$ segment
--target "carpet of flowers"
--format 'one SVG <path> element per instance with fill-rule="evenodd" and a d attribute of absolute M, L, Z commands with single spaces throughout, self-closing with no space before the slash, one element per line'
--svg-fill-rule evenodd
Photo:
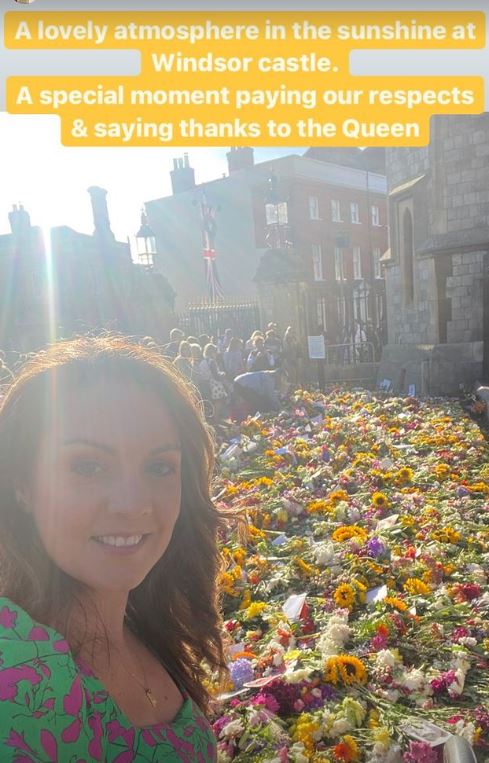
<path fill-rule="evenodd" d="M 221 447 L 214 499 L 219 505 L 242 509 L 243 519 L 223 540 L 221 586 L 230 676 L 227 686 L 210 686 L 218 697 L 214 722 L 221 763 L 254 761 L 307 763 L 321 761 L 368 761 L 372 763 L 437 763 L 442 743 L 450 733 L 464 736 L 472 743 L 479 761 L 489 761 L 489 447 L 480 430 L 455 402 L 380 397 L 337 390 L 325 396 L 300 390 L 293 395 L 290 408 L 276 416 L 244 420 L 234 439 Z"/>

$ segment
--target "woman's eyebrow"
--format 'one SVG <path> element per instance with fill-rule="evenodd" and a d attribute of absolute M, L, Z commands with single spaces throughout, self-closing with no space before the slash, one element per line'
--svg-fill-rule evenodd
<path fill-rule="evenodd" d="M 63 440 L 62 445 L 64 446 L 79 445 L 83 445 L 100 449 L 110 453 L 114 452 L 111 447 L 99 442 L 85 438 L 75 438 L 71 439 Z"/>
<path fill-rule="evenodd" d="M 75 438 L 62 441 L 63 446 L 80 445 L 97 448 L 109 453 L 114 453 L 114 449 L 102 443 L 86 438 Z M 167 443 L 151 450 L 149 454 L 151 456 L 164 452 L 171 451 L 181 451 L 181 445 L 174 443 Z"/>

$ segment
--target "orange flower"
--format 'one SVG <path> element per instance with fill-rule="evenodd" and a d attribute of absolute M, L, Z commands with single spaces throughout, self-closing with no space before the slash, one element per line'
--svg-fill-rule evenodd
<path fill-rule="evenodd" d="M 359 760 L 359 749 L 357 744 L 351 735 L 345 735 L 340 743 L 339 743 L 333 748 L 333 752 L 337 760 L 347 763 Z"/>

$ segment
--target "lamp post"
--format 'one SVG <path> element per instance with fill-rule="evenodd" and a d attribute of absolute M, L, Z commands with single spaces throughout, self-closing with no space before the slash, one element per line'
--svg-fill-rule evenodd
<path fill-rule="evenodd" d="M 139 230 L 136 235 L 136 246 L 138 263 L 142 265 L 148 270 L 152 270 L 154 266 L 154 259 L 157 253 L 156 246 L 156 237 L 149 225 L 146 213 L 143 208 L 141 211 L 141 225 Z"/>

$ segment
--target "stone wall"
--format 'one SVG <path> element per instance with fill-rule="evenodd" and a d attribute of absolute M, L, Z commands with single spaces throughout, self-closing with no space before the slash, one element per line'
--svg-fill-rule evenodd
<path fill-rule="evenodd" d="M 484 252 L 468 252 L 470 253 L 456 254 L 452 255 L 452 265 L 453 275 L 447 278 L 447 295 L 451 301 L 451 312 L 452 320 L 448 322 L 447 329 L 447 342 L 470 342 L 482 339 L 483 304 L 482 299 L 482 280 Z"/>
<path fill-rule="evenodd" d="M 484 262 L 489 250 L 489 113 L 478 116 L 439 116 L 431 120 L 431 144 L 425 148 L 388 149 L 386 157 L 391 235 L 391 260 L 385 268 L 389 345 L 431 345 L 439 349 L 429 353 L 431 393 L 453 391 L 457 383 L 468 383 L 482 373 L 483 341 L 489 344 L 488 337 L 484 337 L 483 292 Z M 405 207 L 411 209 L 413 224 L 414 269 L 414 299 L 410 302 L 404 280 L 402 222 Z M 406 348 L 399 353 L 388 350 L 390 374 L 398 376 L 409 353 Z M 420 383 L 420 365 L 416 371 L 412 371 Z"/>

